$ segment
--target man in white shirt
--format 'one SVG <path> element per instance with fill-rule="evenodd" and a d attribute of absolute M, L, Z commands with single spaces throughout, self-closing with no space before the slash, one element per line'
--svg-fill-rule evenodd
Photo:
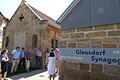
<path fill-rule="evenodd" d="M 12 52 L 12 58 L 13 58 L 12 62 L 11 73 L 13 73 L 13 71 L 16 72 L 20 59 L 21 51 L 20 53 L 20 48 L 18 47 L 17 46 L 15 51 L 14 49 Z"/>
<path fill-rule="evenodd" d="M 42 68 L 42 52 L 41 48 L 39 48 L 36 53 L 36 68 L 38 69 Z"/>

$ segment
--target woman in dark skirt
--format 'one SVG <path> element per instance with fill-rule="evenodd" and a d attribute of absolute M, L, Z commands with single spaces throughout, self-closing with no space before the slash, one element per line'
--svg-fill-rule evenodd
<path fill-rule="evenodd" d="M 4 77 L 4 80 L 6 80 L 6 76 L 8 71 L 8 61 L 9 59 L 7 55 L 8 51 L 9 50 L 4 50 L 1 52 L 2 62 L 1 60 L 1 65 L 2 73 Z"/>
<path fill-rule="evenodd" d="M 0 52 L 0 80 L 2 80 L 2 75 L 1 64 L 2 59 L 1 54 Z"/>

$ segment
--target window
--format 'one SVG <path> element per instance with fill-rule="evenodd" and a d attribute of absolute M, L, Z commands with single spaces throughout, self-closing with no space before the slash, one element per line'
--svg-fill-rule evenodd
<path fill-rule="evenodd" d="M 56 49 L 54 48 L 58 48 L 58 40 L 52 39 L 51 42 L 51 48 Z"/>
<path fill-rule="evenodd" d="M 32 48 L 37 48 L 37 35 L 33 35 L 32 40 Z"/>
<path fill-rule="evenodd" d="M 24 18 L 23 14 L 21 14 L 21 16 L 19 18 L 20 21 L 22 22 Z"/>
<path fill-rule="evenodd" d="M 58 40 L 56 40 L 55 45 L 56 48 L 58 48 Z"/>
<path fill-rule="evenodd" d="M 51 48 L 55 48 L 54 45 L 54 41 L 56 40 L 52 39 L 51 42 Z"/>
<path fill-rule="evenodd" d="M 9 37 L 6 37 L 5 49 L 6 48 L 7 48 L 9 44 Z"/>

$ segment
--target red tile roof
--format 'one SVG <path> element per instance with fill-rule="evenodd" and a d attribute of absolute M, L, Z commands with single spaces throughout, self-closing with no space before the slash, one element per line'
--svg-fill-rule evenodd
<path fill-rule="evenodd" d="M 36 9 L 30 5 L 28 3 L 28 5 L 32 10 L 32 12 L 33 10 L 35 14 L 36 13 L 39 18 L 43 20 L 48 20 L 48 23 L 49 25 L 58 29 L 61 29 L 61 26 L 60 25 L 56 23 L 56 21 L 45 14 Z"/>

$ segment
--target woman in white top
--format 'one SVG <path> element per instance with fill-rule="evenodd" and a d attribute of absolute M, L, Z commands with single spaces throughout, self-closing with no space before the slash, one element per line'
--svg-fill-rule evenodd
<path fill-rule="evenodd" d="M 53 80 L 54 80 L 55 76 L 56 68 L 56 60 L 55 56 L 53 52 L 50 52 L 50 55 L 48 59 L 48 69 L 49 79 L 51 80 L 52 76 L 53 78 Z"/>
<path fill-rule="evenodd" d="M 1 65 L 2 73 L 4 77 L 4 80 L 6 80 L 6 78 L 8 70 L 8 61 L 9 59 L 7 55 L 8 54 L 8 50 L 4 50 L 1 52 L 2 62 L 1 60 Z"/>

